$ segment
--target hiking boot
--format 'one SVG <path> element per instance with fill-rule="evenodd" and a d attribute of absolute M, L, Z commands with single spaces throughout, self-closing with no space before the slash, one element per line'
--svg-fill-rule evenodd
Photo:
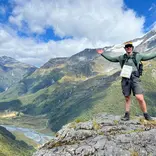
<path fill-rule="evenodd" d="M 123 116 L 121 119 L 121 120 L 126 121 L 130 120 L 130 117 L 129 112 L 125 112 L 124 118 Z"/>
<path fill-rule="evenodd" d="M 143 114 L 145 119 L 149 121 L 153 120 L 151 116 L 147 113 L 145 113 Z"/>

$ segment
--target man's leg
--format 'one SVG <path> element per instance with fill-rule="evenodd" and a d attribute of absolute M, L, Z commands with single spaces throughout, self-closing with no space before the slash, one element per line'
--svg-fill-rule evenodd
<path fill-rule="evenodd" d="M 141 109 L 143 113 L 146 120 L 152 120 L 152 119 L 148 113 L 147 112 L 147 108 L 146 103 L 144 99 L 144 95 L 142 94 L 136 94 L 135 96 L 136 98 L 139 103 Z"/>
<path fill-rule="evenodd" d="M 131 98 L 130 99 L 131 91 L 131 85 L 130 80 L 123 78 L 121 83 L 122 87 L 122 92 L 125 98 L 125 114 L 121 119 L 121 120 L 128 121 L 130 118 L 130 112 L 129 114 L 130 110 Z"/>
<path fill-rule="evenodd" d="M 146 120 L 152 120 L 152 119 L 148 113 L 147 114 L 147 110 L 146 101 L 145 103 L 143 92 L 144 92 L 141 84 L 141 80 L 138 78 L 134 76 L 133 79 L 132 88 L 133 92 L 133 96 L 134 94 L 136 98 L 139 103 L 141 109 Z"/>
<path fill-rule="evenodd" d="M 141 109 L 143 113 L 147 113 L 147 108 L 146 103 L 144 99 L 144 95 L 142 94 L 136 94 L 135 96 L 137 100 L 139 103 Z"/>
<path fill-rule="evenodd" d="M 121 119 L 121 120 L 126 121 L 130 120 L 130 115 L 129 111 L 130 113 L 130 108 L 131 100 L 130 96 L 126 96 L 125 99 L 125 114 Z"/>
<path fill-rule="evenodd" d="M 126 96 L 125 99 L 125 112 L 130 112 L 131 97 L 130 96 Z"/>

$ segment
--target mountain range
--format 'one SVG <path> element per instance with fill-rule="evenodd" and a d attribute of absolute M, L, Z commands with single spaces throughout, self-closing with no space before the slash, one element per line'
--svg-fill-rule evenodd
<path fill-rule="evenodd" d="M 0 92 L 6 91 L 9 88 L 14 84 L 20 81 L 25 75 L 30 74 L 37 69 L 36 67 L 23 63 L 20 62 L 10 57 L 5 56 L 1 56 L 3 57 L 0 57 L 0 74 L 1 72 L 0 77 Z"/>
<path fill-rule="evenodd" d="M 53 131 L 57 131 L 65 124 L 74 120 L 86 120 L 94 114 L 101 112 L 110 112 L 114 114 L 120 114 L 124 112 L 124 99 L 121 92 L 119 72 L 120 68 L 119 64 L 109 62 L 96 53 L 96 49 L 86 49 L 70 57 L 59 58 L 51 59 L 41 67 L 37 69 L 35 67 L 18 64 L 20 62 L 14 61 L 11 62 L 12 58 L 6 63 L 2 60 L 9 59 L 5 56 L 0 59 L 1 70 L 7 74 L 14 75 L 19 78 L 14 83 L 15 78 L 7 82 L 5 86 L 1 85 L 0 104 L 0 111 L 18 111 L 32 116 L 41 115 L 46 115 L 48 119 L 48 125 Z M 151 115 L 155 116 L 156 112 L 156 107 L 155 103 L 156 97 L 156 60 L 154 59 L 150 61 L 144 62 L 144 73 L 142 77 L 143 86 L 145 90 L 145 98 L 148 104 L 148 108 Z M 152 30 L 143 36 L 143 37 L 132 40 L 135 47 L 135 51 L 144 52 L 142 53 L 156 52 L 156 31 Z M 103 47 L 109 55 L 120 55 L 124 53 L 123 44 L 106 47 Z M 134 98 L 132 100 L 132 108 L 131 112 L 136 115 L 141 113 Z M 15 73 L 15 71 L 23 71 Z"/>

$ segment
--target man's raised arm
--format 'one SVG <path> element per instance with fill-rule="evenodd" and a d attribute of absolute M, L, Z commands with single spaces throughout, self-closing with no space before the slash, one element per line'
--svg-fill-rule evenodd
<path fill-rule="evenodd" d="M 101 56 L 102 56 L 109 61 L 114 62 L 119 62 L 119 56 L 115 57 L 112 57 L 108 55 L 104 54 L 104 50 L 102 49 L 98 49 L 95 51 L 99 54 L 101 54 Z"/>

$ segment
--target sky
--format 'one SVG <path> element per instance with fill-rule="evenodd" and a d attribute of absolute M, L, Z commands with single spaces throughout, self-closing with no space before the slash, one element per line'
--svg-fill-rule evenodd
<path fill-rule="evenodd" d="M 49 59 L 59 57 L 69 57 L 87 48 L 98 48 L 117 44 L 121 44 L 126 41 L 141 37 L 146 33 L 156 26 L 156 4 L 155 0 L 89 0 L 19 0 L 0 0 L 0 56 L 7 56 L 12 57 L 22 62 L 39 67 L 46 63 Z"/>

